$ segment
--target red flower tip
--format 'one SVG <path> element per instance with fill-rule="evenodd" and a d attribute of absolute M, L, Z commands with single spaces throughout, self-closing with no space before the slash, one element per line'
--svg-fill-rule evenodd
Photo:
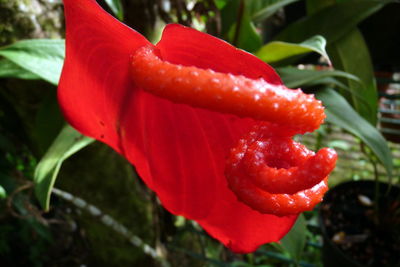
<path fill-rule="evenodd" d="M 326 189 L 326 177 L 334 167 L 336 156 L 331 150 L 322 150 L 315 154 L 290 139 L 295 134 L 314 130 L 322 123 L 325 116 L 320 102 L 298 90 L 291 90 L 284 87 L 273 69 L 252 55 L 236 48 L 221 40 L 189 28 L 174 24 L 166 26 L 161 41 L 155 47 L 142 36 L 110 16 L 92 0 L 64 0 L 66 20 L 66 58 L 58 91 L 60 105 L 68 121 L 82 133 L 107 143 L 131 162 L 147 185 L 156 192 L 164 207 L 173 213 L 195 220 L 211 235 L 236 252 L 246 253 L 253 251 L 261 244 L 277 241 L 287 233 L 296 219 L 298 213 L 312 208 L 321 198 Z M 259 123 L 261 119 L 272 123 Z M 311 172 L 316 175 L 307 176 Z"/>

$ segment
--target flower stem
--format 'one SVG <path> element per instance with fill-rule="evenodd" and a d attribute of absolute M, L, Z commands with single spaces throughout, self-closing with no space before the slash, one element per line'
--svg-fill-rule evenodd
<path fill-rule="evenodd" d="M 244 13 L 245 5 L 244 0 L 240 0 L 238 11 L 237 19 L 236 23 L 236 27 L 234 37 L 232 42 L 234 46 L 238 46 L 238 42 L 239 40 L 242 23 Z"/>
<path fill-rule="evenodd" d="M 157 261 L 164 267 L 169 267 L 169 264 L 163 256 L 159 253 L 157 249 L 153 248 L 147 244 L 140 238 L 132 233 L 123 225 L 117 221 L 109 215 L 104 213 L 97 207 L 89 203 L 84 200 L 69 193 L 56 188 L 52 188 L 52 193 L 76 206 L 77 208 L 85 210 L 95 217 L 100 219 L 103 224 L 109 227 L 113 230 L 127 239 L 133 245 L 142 249 L 144 253 L 150 256 Z"/>

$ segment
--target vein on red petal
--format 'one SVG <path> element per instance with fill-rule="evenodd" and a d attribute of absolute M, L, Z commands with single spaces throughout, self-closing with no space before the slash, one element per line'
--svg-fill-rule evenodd
<path fill-rule="evenodd" d="M 59 102 L 63 112 L 70 124 L 86 135 L 101 140 L 120 152 L 122 147 L 119 143 L 115 125 L 122 110 L 120 104 L 128 92 L 133 89 L 129 77 L 129 55 L 136 49 L 149 43 L 143 36 L 116 20 L 102 9 L 95 1 L 89 0 L 82 1 L 64 0 L 66 23 L 66 56 L 60 81 L 58 93 Z"/>

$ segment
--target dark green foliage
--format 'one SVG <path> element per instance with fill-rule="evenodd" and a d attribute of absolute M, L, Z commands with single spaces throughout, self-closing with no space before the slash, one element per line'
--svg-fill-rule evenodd
<path fill-rule="evenodd" d="M 63 33 L 61 4 L 43 0 L 0 0 L 0 45 L 8 45 L 0 48 L 0 266 L 149 266 L 230 266 L 234 267 L 269 266 L 320 266 L 320 238 L 315 211 L 306 213 L 281 243 L 264 245 L 257 252 L 246 255 L 234 254 L 210 237 L 194 222 L 171 214 L 162 207 L 154 193 L 146 187 L 128 162 L 105 145 L 85 138 L 64 123 L 57 104 L 56 89 L 64 56 L 64 41 L 47 39 L 16 42 L 21 39 L 61 37 Z M 360 142 L 369 146 L 366 157 L 357 160 L 360 166 L 368 166 L 370 157 L 379 159 L 388 172 L 395 171 L 399 163 L 397 157 L 393 166 L 389 146 L 375 126 L 378 101 L 371 58 L 362 34 L 356 27 L 360 22 L 383 7 L 388 1 L 358 0 L 341 1 L 331 0 L 248 0 L 198 0 L 189 8 L 184 0 L 172 0 L 169 12 L 162 8 L 162 0 L 147 1 L 105 0 L 99 2 L 120 19 L 149 36 L 160 31 L 157 22 L 178 22 L 191 26 L 200 25 L 208 31 L 223 38 L 238 47 L 254 53 L 265 61 L 279 67 L 278 71 L 287 87 L 301 87 L 304 91 L 315 93 L 325 104 L 329 125 L 322 127 L 315 135 L 305 136 L 313 147 L 329 145 L 351 156 Z M 101 222 L 104 215 L 110 216 L 143 242 L 140 246 L 129 243 L 128 234 L 121 234 Z M 330 136 L 335 128 L 331 124 L 341 127 L 356 137 L 356 145 L 349 144 L 348 140 Z M 334 174 L 333 183 L 353 177 L 357 178 L 372 171 L 361 170 L 350 173 L 342 172 Z M 73 195 L 69 200 L 51 192 L 55 187 Z M 157 258 L 145 253 L 143 243 L 160 252 Z M 88 205 L 94 205 L 101 210 L 101 215 L 95 216 L 87 210 Z M 264 42 L 275 32 L 281 32 L 276 37 L 279 42 Z M 296 19 L 289 16 L 288 7 L 296 6 Z M 374 28 L 369 35 L 374 36 L 382 29 Z M 46 214 L 41 209 L 50 209 Z"/>

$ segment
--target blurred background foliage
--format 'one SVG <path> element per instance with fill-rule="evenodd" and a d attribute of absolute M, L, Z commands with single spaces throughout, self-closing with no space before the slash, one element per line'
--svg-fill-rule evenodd
<path fill-rule="evenodd" d="M 137 177 L 134 167 L 106 146 L 81 135 L 67 125 L 60 114 L 56 99 L 56 89 L 64 56 L 64 25 L 62 3 L 58 0 L 0 0 L 0 266 L 146 266 L 321 266 L 320 254 L 321 240 L 316 211 L 308 212 L 301 216 L 292 231 L 279 243 L 267 244 L 252 254 L 242 255 L 234 254 L 212 239 L 194 222 L 170 214 L 162 208 L 156 197 Z M 117 18 L 156 42 L 165 24 L 176 22 L 210 33 L 254 54 L 277 69 L 286 85 L 292 88 L 300 87 L 306 92 L 314 94 L 325 103 L 328 123 L 315 133 L 300 137 L 313 150 L 327 145 L 338 150 L 340 157 L 338 166 L 329 181 L 333 185 L 345 180 L 372 179 L 378 175 L 383 179 L 399 182 L 400 153 L 398 144 L 385 140 L 378 119 L 383 117 L 379 112 L 380 94 L 385 94 L 388 84 L 399 95 L 399 75 L 400 15 L 399 3 L 392 1 L 356 0 L 101 0 L 100 4 Z M 395 136 L 399 129 L 391 129 L 391 134 Z"/>

